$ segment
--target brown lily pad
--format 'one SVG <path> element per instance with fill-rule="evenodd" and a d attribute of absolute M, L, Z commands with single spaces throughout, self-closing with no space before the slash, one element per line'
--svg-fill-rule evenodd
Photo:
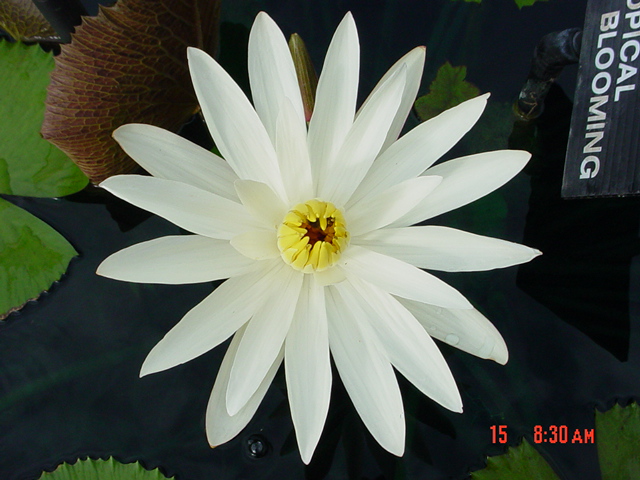
<path fill-rule="evenodd" d="M 187 46 L 195 46 L 213 54 L 216 48 L 220 1 L 216 0 L 157 0 L 151 8 L 147 0 L 120 0 L 114 7 L 102 8 L 97 17 L 85 17 L 73 36 L 71 44 L 62 46 L 62 53 L 57 58 L 48 91 L 42 135 L 68 155 L 95 184 L 113 175 L 134 171 L 138 166 L 120 148 L 111 135 L 114 129 L 126 123 L 147 123 L 176 132 L 198 108 L 188 71 L 186 54 Z"/>
<path fill-rule="evenodd" d="M 59 41 L 59 38 L 54 30 L 31 0 L 2 0 L 0 3 L 0 28 L 6 31 L 14 40 L 19 41 L 31 42 L 40 41 L 54 42 Z"/>

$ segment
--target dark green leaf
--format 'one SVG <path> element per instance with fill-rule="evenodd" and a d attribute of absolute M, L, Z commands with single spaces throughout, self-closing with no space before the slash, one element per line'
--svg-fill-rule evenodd
<path fill-rule="evenodd" d="M 52 55 L 43 51 L 38 45 L 28 46 L 21 43 L 10 43 L 6 41 L 0 41 L 0 130 L 0 193 L 28 196 L 47 197 L 64 196 L 81 190 L 87 183 L 87 179 L 66 155 L 41 137 L 39 133 L 43 120 L 46 89 L 54 63 Z"/>
<path fill-rule="evenodd" d="M 488 458 L 486 468 L 472 473 L 471 478 L 477 480 L 559 480 L 559 477 L 555 474 L 553 470 L 540 454 L 524 439 L 519 447 L 510 447 L 506 453 L 502 455 Z"/>
<path fill-rule="evenodd" d="M 71 245 L 55 230 L 24 210 L 0 198 L 0 293 L 0 319 L 4 318 L 12 311 L 18 309 L 31 299 L 35 299 L 65 272 L 69 262 L 77 253 Z"/>
<path fill-rule="evenodd" d="M 612 409 L 604 413 L 596 411 L 596 439 L 601 472 L 603 480 L 623 480 L 640 478 L 640 409 L 635 402 L 626 407 L 622 407 L 616 404 Z"/>
<path fill-rule="evenodd" d="M 448 62 L 447 62 L 439 68 L 435 79 L 430 86 L 430 92 L 426 95 L 421 97 L 416 100 L 415 105 L 416 112 L 422 121 L 427 120 L 471 98 L 478 96 L 480 92 L 477 87 L 465 80 L 467 71 L 465 66 L 454 67 Z"/>

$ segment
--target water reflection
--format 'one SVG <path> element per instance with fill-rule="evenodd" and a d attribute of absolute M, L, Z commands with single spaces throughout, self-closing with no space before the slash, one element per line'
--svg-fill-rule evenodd
<path fill-rule="evenodd" d="M 639 230 L 640 198 L 610 198 L 566 200 L 560 198 L 565 154 L 572 108 L 571 102 L 559 88 L 555 86 L 550 92 L 545 105 L 545 111 L 535 124 L 516 130 L 510 148 L 530 148 L 534 155 L 526 170 L 531 179 L 531 193 L 523 243 L 536 246 L 545 254 L 534 262 L 520 266 L 517 283 L 524 290 L 550 309 L 563 320 L 581 331 L 621 361 L 628 359 L 630 328 L 629 304 L 630 268 L 632 258 L 640 253 Z"/>

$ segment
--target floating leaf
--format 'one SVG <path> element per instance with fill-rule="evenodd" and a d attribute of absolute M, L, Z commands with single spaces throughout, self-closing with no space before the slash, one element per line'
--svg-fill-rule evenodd
<path fill-rule="evenodd" d="M 28 46 L 21 43 L 11 43 L 0 40 L 0 125 L 0 193 L 28 196 L 49 197 L 64 196 L 81 190 L 87 183 L 87 179 L 66 155 L 41 137 L 39 131 L 43 120 L 46 89 L 54 63 L 52 55 L 43 51 L 38 45 Z"/>
<path fill-rule="evenodd" d="M 215 53 L 220 0 L 159 0 L 150 5 L 147 0 L 120 0 L 114 7 L 101 8 L 98 17 L 84 17 L 82 25 L 77 28 L 70 45 L 63 45 L 49 86 L 42 135 L 69 155 L 93 182 L 99 182 L 111 175 L 133 171 L 137 166 L 120 148 L 111 136 L 113 130 L 124 123 L 145 123 L 176 131 L 197 109 L 197 100 L 192 88 L 186 61 L 187 46 L 196 46 L 210 53 Z"/>
<path fill-rule="evenodd" d="M 2 0 L 0 3 L 0 27 L 8 33 L 13 39 L 21 41 L 46 41 L 53 42 L 60 41 L 54 30 L 35 5 L 32 0 Z"/>
<path fill-rule="evenodd" d="M 596 410 L 596 439 L 601 472 L 603 480 L 616 480 L 640 478 L 640 409 L 635 402 L 626 407 L 622 407 L 616 404 L 612 409 L 603 413 Z"/>
<path fill-rule="evenodd" d="M 467 71 L 465 66 L 453 67 L 448 61 L 439 68 L 435 79 L 430 86 L 430 92 L 426 95 L 421 97 L 416 100 L 415 105 L 416 112 L 422 121 L 424 121 L 436 116 L 444 111 L 480 94 L 479 90 L 476 86 L 465 80 Z"/>
<path fill-rule="evenodd" d="M 34 216 L 7 201 L 0 199 L 0 293 L 0 319 L 4 318 L 12 311 L 19 309 L 28 301 L 36 298 L 53 284 L 66 270 L 69 262 L 77 253 L 71 245 L 55 230 Z"/>
<path fill-rule="evenodd" d="M 168 479 L 157 469 L 151 470 L 144 469 L 138 462 L 134 463 L 122 464 L 111 457 L 106 460 L 99 459 L 97 460 L 92 459 L 80 460 L 73 464 L 64 463 L 60 465 L 52 472 L 44 472 L 38 480 L 151 480 L 164 480 Z"/>
<path fill-rule="evenodd" d="M 471 476 L 472 480 L 560 480 L 553 470 L 540 454 L 523 438 L 521 445 L 517 447 L 510 447 L 505 454 L 488 458 L 486 467 L 482 470 L 473 472 Z"/>

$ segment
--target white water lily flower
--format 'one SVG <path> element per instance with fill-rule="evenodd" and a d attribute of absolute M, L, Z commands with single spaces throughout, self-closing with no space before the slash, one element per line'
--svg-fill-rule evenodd
<path fill-rule="evenodd" d="M 237 435 L 251 419 L 283 360 L 292 417 L 303 462 L 309 463 L 323 429 L 329 405 L 332 379 L 330 355 L 361 419 L 378 442 L 394 455 L 403 455 L 405 434 L 403 406 L 394 367 L 426 395 L 448 409 L 460 413 L 463 405 L 452 375 L 432 336 L 480 357 L 505 363 L 509 354 L 501 335 L 460 293 L 421 268 L 449 271 L 487 270 L 527 262 L 540 253 L 525 246 L 438 226 L 409 226 L 468 203 L 500 187 L 521 170 L 530 157 L 525 151 L 497 151 L 465 157 L 431 166 L 475 124 L 486 104 L 486 95 L 468 101 L 424 123 L 397 139 L 418 90 L 425 56 L 422 46 L 408 53 L 389 70 L 356 114 L 359 68 L 359 43 L 353 17 L 347 13 L 332 39 L 319 80 L 314 113 L 307 128 L 295 70 L 284 35 L 266 14 L 260 13 L 252 28 L 249 41 L 249 71 L 253 105 L 217 62 L 198 49 L 188 49 L 190 71 L 206 122 L 224 160 L 176 135 L 148 125 L 124 125 L 113 136 L 132 157 L 154 176 L 123 175 L 110 178 L 100 185 L 126 201 L 168 219 L 194 235 L 169 236 L 131 246 L 105 259 L 97 273 L 123 281 L 176 284 L 228 279 L 189 312 L 150 352 L 141 369 L 142 376 L 183 364 L 233 337 L 217 376 L 207 410 L 206 429 L 210 445 L 220 445 Z"/>

